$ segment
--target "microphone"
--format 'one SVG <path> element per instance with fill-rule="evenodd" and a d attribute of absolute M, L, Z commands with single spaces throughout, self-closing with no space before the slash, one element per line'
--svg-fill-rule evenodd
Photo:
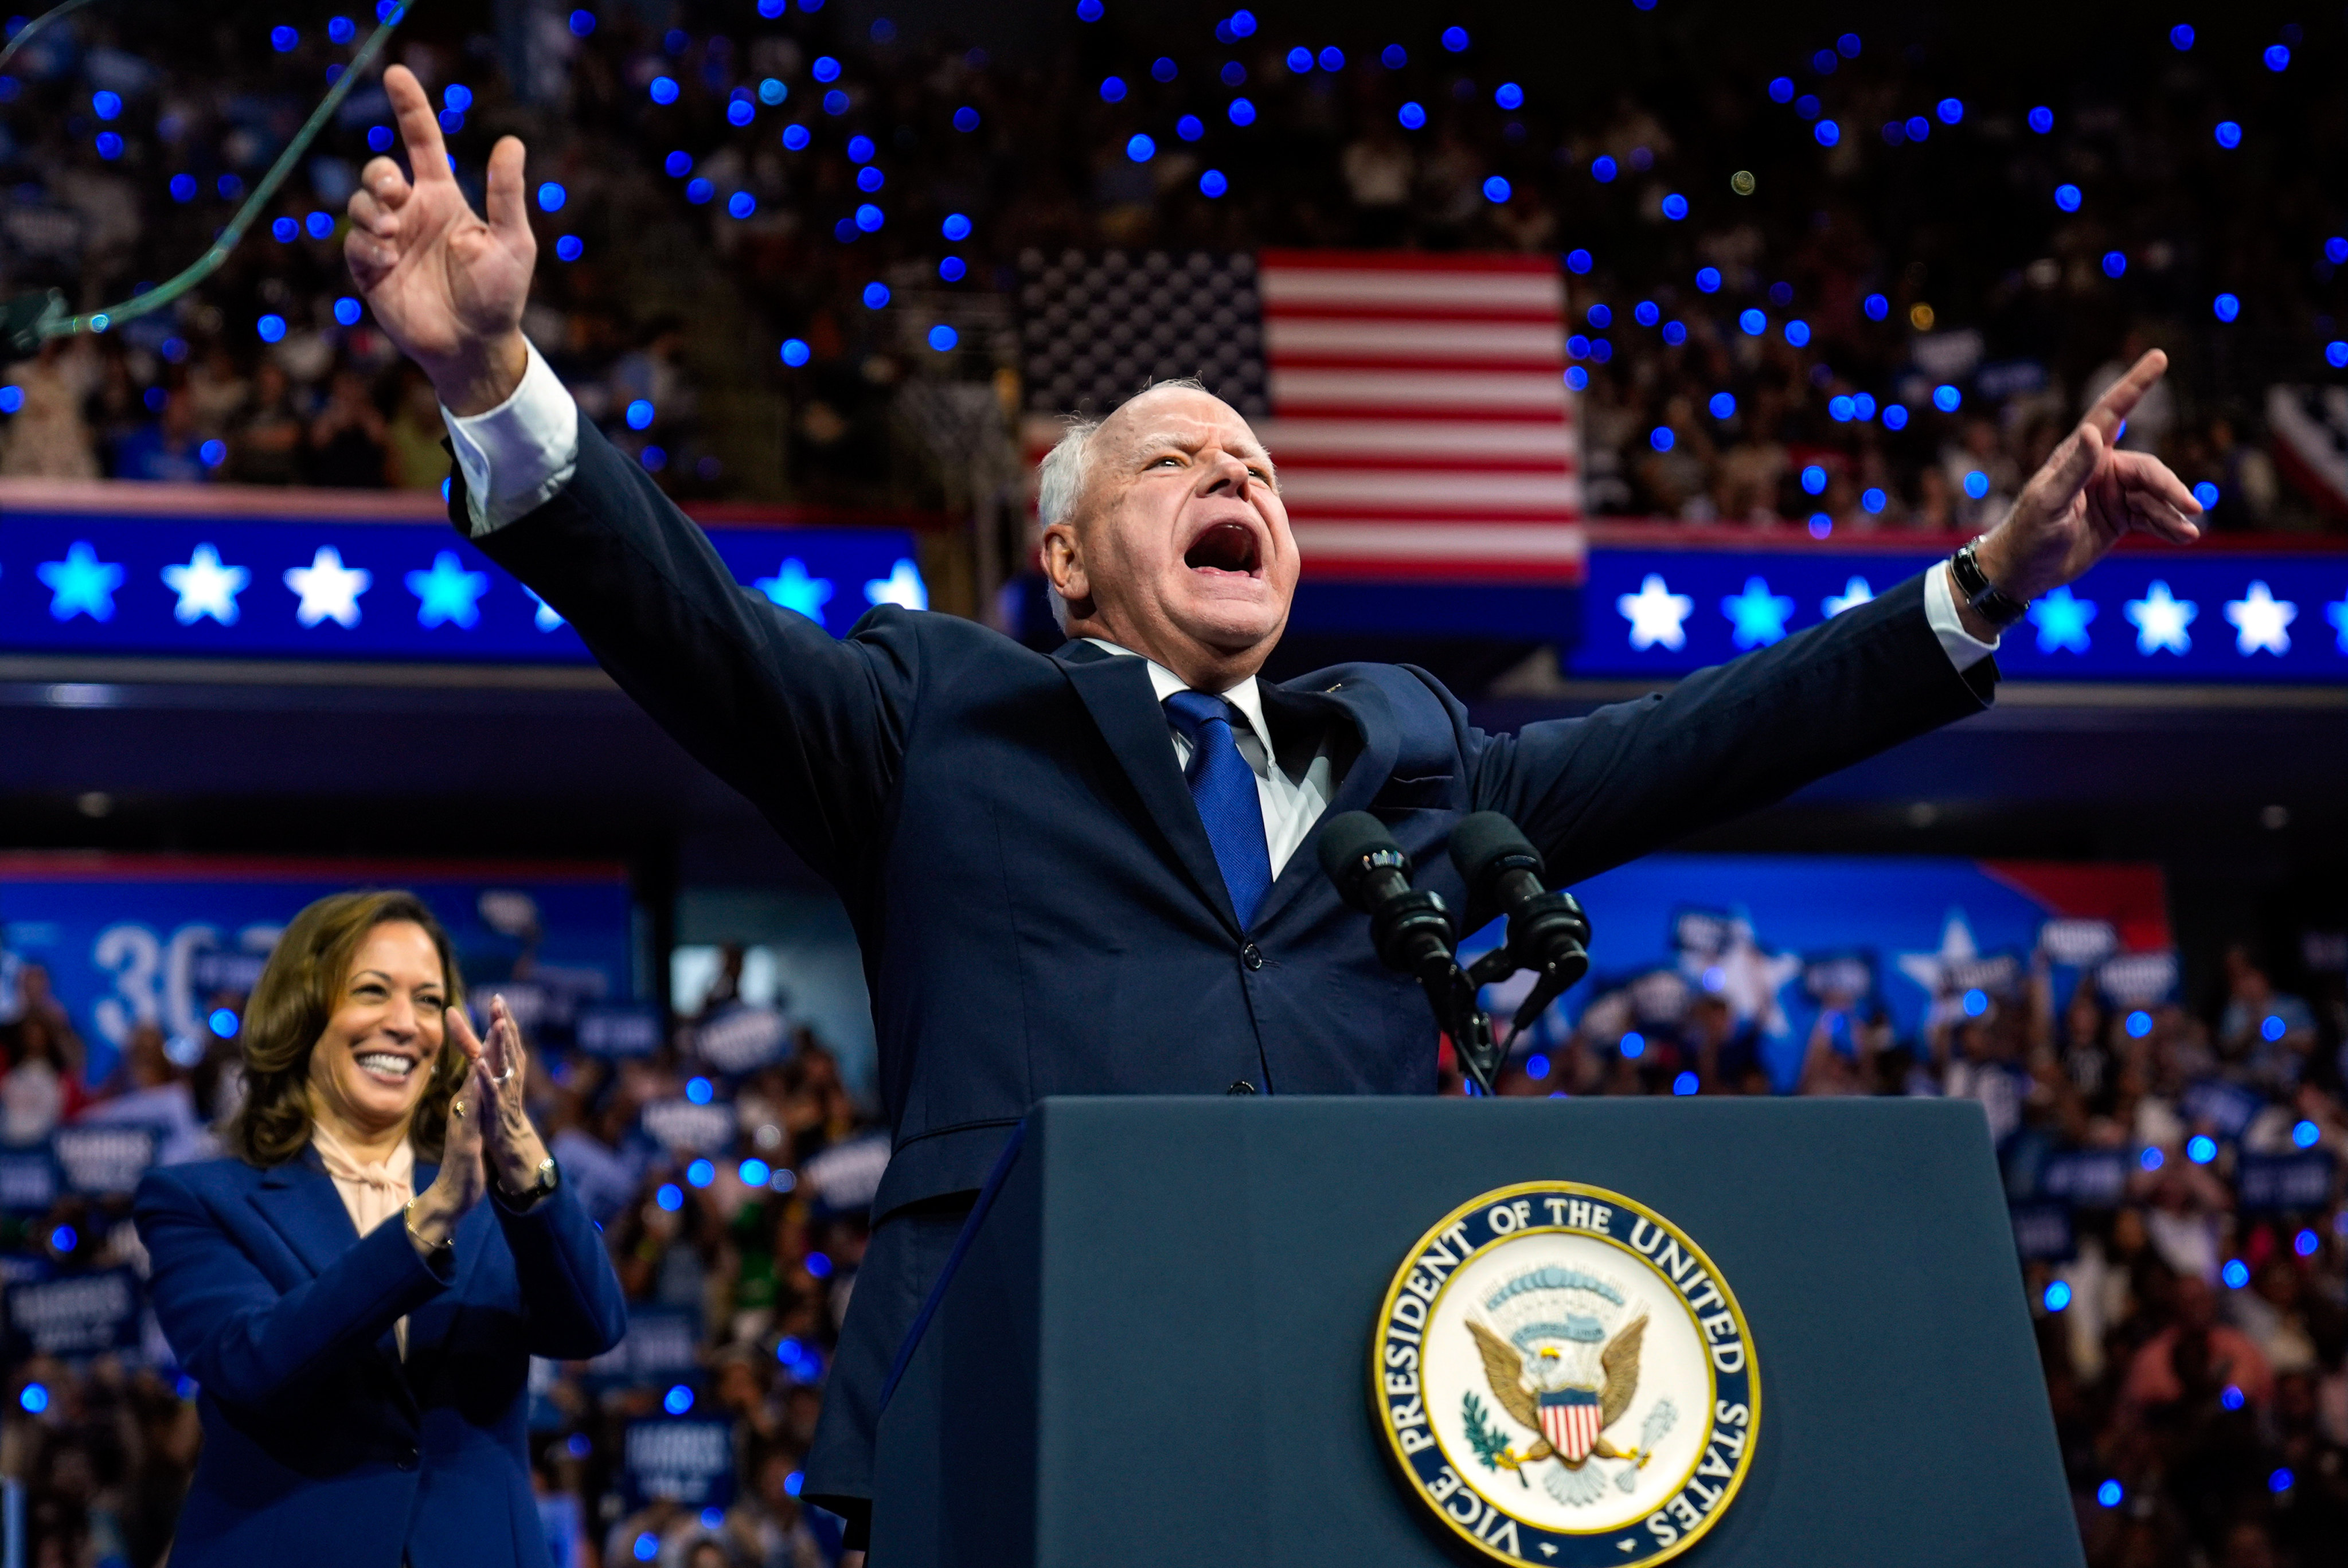
<path fill-rule="evenodd" d="M 1353 811 L 1331 819 L 1320 831 L 1317 851 L 1321 865 L 1348 905 L 1371 916 L 1374 944 L 1382 962 L 1395 971 L 1423 977 L 1431 966 L 1437 971 L 1450 964 L 1455 933 L 1447 908 L 1437 893 L 1410 887 L 1412 861 L 1382 822 L 1366 811 Z"/>
<path fill-rule="evenodd" d="M 1355 811 L 1331 818 L 1318 831 L 1318 858 L 1347 905 L 1370 915 L 1375 949 L 1387 968 L 1416 977 L 1440 1027 L 1450 1039 L 1463 1071 L 1481 1094 L 1490 1096 L 1499 1060 L 1489 1021 L 1477 1005 L 1477 987 L 1457 964 L 1453 950 L 1457 935 L 1447 907 L 1435 892 L 1410 887 L 1411 861 L 1383 823 L 1368 812 Z"/>
<path fill-rule="evenodd" d="M 1544 890 L 1545 861 L 1515 824 L 1499 812 L 1485 811 L 1465 816 L 1453 829 L 1448 850 L 1455 867 L 1468 888 L 1471 924 L 1478 914 L 1505 913 L 1509 923 L 1505 948 L 1478 964 L 1473 978 L 1481 984 L 1520 969 L 1532 969 L 1541 977 L 1515 1016 L 1513 1028 L 1525 1028 L 1589 970 L 1589 923 L 1577 901 L 1567 892 Z"/>

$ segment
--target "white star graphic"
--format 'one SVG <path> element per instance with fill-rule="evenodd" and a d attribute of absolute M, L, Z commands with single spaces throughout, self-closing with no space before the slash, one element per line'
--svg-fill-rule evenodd
<path fill-rule="evenodd" d="M 362 619 L 357 599 L 367 591 L 373 579 L 367 570 L 345 567 L 336 547 L 320 546 L 309 566 L 290 569 L 283 574 L 286 586 L 301 597 L 296 616 L 304 627 L 314 627 L 329 619 L 346 628 L 355 628 Z"/>
<path fill-rule="evenodd" d="M 777 605 L 805 616 L 820 625 L 826 624 L 825 606 L 834 595 L 835 588 L 830 581 L 809 574 L 803 561 L 794 556 L 784 560 L 774 576 L 756 579 L 751 585 Z"/>
<path fill-rule="evenodd" d="M 2149 655 L 2163 649 L 2180 655 L 2190 650 L 2190 638 L 2187 629 L 2198 616 L 2198 605 L 2194 601 L 2175 599 L 2168 584 L 2163 579 L 2151 582 L 2143 599 L 2126 602 L 2123 614 L 2138 630 L 2137 645 L 2140 654 Z"/>
<path fill-rule="evenodd" d="M 2331 603 L 2325 606 L 2326 618 L 2336 630 L 2339 651 L 2348 655 L 2348 596 L 2343 596 L 2343 600 Z"/>
<path fill-rule="evenodd" d="M 1870 602 L 1875 596 L 1866 578 L 1854 576 L 1849 579 L 1842 595 L 1828 595 L 1821 603 L 1822 613 L 1830 619 L 1847 611 Z"/>
<path fill-rule="evenodd" d="M 1767 1036 L 1782 1036 L 1789 1026 L 1779 996 L 1780 990 L 1800 974 L 1804 962 L 1797 954 L 1768 954 L 1758 945 L 1750 920 L 1739 916 L 1728 922 L 1726 944 L 1715 954 L 1684 954 L 1683 965 L 1705 990 L 1725 997 L 1737 1022 L 1754 1021 Z"/>
<path fill-rule="evenodd" d="M 1905 953 L 1896 955 L 1899 967 L 1931 996 L 1938 997 L 1949 969 L 1953 965 L 1973 962 L 1980 954 L 1962 910 L 1952 910 L 1948 915 L 1940 949 L 1933 953 Z"/>
<path fill-rule="evenodd" d="M 182 625 L 191 625 L 208 615 L 222 625 L 235 625 L 240 614 L 236 595 L 251 583 L 251 573 L 244 567 L 224 565 L 215 547 L 210 543 L 197 544 L 188 563 L 166 565 L 160 572 L 165 585 L 179 596 L 173 616 Z"/>
<path fill-rule="evenodd" d="M 556 611 L 535 591 L 525 586 L 524 591 L 535 604 L 533 618 L 537 628 L 542 632 L 553 632 L 566 624 L 565 618 Z"/>
<path fill-rule="evenodd" d="M 1678 651 L 1686 643 L 1682 623 L 1694 612 L 1693 597 L 1671 593 L 1661 574 L 1647 573 L 1638 593 L 1617 596 L 1618 612 L 1631 623 L 1630 642 L 1633 649 L 1643 650 L 1658 645 Z"/>
<path fill-rule="evenodd" d="M 868 602 L 873 605 L 892 604 L 913 610 L 927 610 L 927 592 L 917 568 L 911 560 L 900 558 L 894 564 L 888 578 L 866 581 L 864 591 Z"/>
<path fill-rule="evenodd" d="M 2251 581 L 2242 600 L 2226 603 L 2225 618 L 2238 628 L 2238 651 L 2246 657 L 2262 650 L 2280 655 L 2289 651 L 2291 643 L 2286 629 L 2296 617 L 2297 606 L 2291 602 L 2275 600 L 2264 580 Z"/>

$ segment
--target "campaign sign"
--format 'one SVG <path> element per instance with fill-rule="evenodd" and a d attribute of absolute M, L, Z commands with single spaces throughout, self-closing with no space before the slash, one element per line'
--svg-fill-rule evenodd
<path fill-rule="evenodd" d="M 889 1138 L 882 1132 L 852 1139 L 823 1150 L 807 1161 L 800 1173 L 801 1184 L 822 1208 L 836 1212 L 867 1209 L 871 1204 L 892 1153 Z"/>
<path fill-rule="evenodd" d="M 2219 1079 L 2201 1079 L 2189 1084 L 2181 1098 L 2180 1109 L 2188 1123 L 2209 1128 L 2221 1137 L 2237 1140 L 2265 1105 L 2265 1098 L 2246 1087 Z"/>
<path fill-rule="evenodd" d="M 46 1147 L 0 1150 L 0 1212 L 44 1213 L 55 1202 L 59 1190 L 57 1169 Z"/>
<path fill-rule="evenodd" d="M 629 1309 L 627 1332 L 620 1343 L 587 1363 L 587 1375 L 606 1386 L 666 1384 L 690 1377 L 699 1370 L 701 1324 L 695 1312 L 676 1308 L 641 1307 Z"/>
<path fill-rule="evenodd" d="M 2019 1254 L 2026 1261 L 2065 1261 L 2075 1254 L 2075 1244 L 2068 1207 L 2059 1202 L 2036 1202 L 2012 1206 L 2011 1217 Z"/>
<path fill-rule="evenodd" d="M 2046 1198 L 2065 1201 L 2075 1207 L 2103 1209 L 2117 1207 L 2125 1198 L 2129 1164 L 2125 1150 L 2094 1150 L 2057 1153 L 2047 1158 L 2040 1174 L 2039 1191 Z"/>
<path fill-rule="evenodd" d="M 141 1176 L 154 1162 L 158 1142 L 157 1130 L 145 1126 L 100 1124 L 61 1127 L 51 1135 L 51 1151 L 68 1191 L 88 1196 L 126 1196 L 134 1191 Z"/>
<path fill-rule="evenodd" d="M 728 1074 L 747 1073 L 779 1057 L 788 1036 L 788 1021 L 775 1009 L 744 1006 L 728 1008 L 699 1026 L 695 1037 L 696 1051 L 708 1065 Z"/>
<path fill-rule="evenodd" d="M 51 854 L 0 851 L 0 944 L 19 962 L 40 964 L 88 1047 L 88 1080 L 100 1082 L 115 1068 L 119 1047 L 140 1023 L 156 1023 L 168 1036 L 211 1041 L 216 1021 L 228 1029 L 287 921 L 320 896 L 357 888 L 406 888 L 420 896 L 451 934 L 469 987 L 478 997 L 513 987 L 516 972 L 529 974 L 542 1015 L 571 995 L 626 1000 L 632 969 L 632 907 L 623 867 L 587 865 Z"/>
<path fill-rule="evenodd" d="M 2161 871 L 2156 866 L 1972 861 L 1954 858 L 1742 855 L 1653 855 L 1582 881 L 1572 889 L 1592 922 L 1592 970 L 1529 1031 L 1533 1050 L 1553 1052 L 1592 1004 L 1619 993 L 1643 1029 L 1676 1026 L 1697 997 L 1725 1002 L 1736 1025 L 1757 1036 L 1761 1059 L 1778 1090 L 1790 1093 L 1799 1078 L 1808 1043 L 1822 1015 L 1854 1002 L 1862 1016 L 1880 1007 L 1900 1039 L 1917 1040 L 1930 1014 L 1980 988 L 1993 998 L 2012 989 L 2026 969 L 2021 955 L 2044 950 L 2054 963 L 2058 1008 L 2084 974 L 2173 986 L 2175 969 Z M 1498 941 L 1497 922 L 1463 946 L 1463 961 Z M 2121 951 L 2085 965 L 2114 941 Z"/>
<path fill-rule="evenodd" d="M 578 1013 L 573 1040 L 580 1050 L 592 1056 L 610 1058 L 639 1057 L 654 1053 L 663 1042 L 659 1010 L 649 1005 L 604 1005 L 583 1006 Z"/>
<path fill-rule="evenodd" d="M 732 1143 L 736 1132 L 736 1115 L 730 1102 L 695 1103 L 685 1099 L 651 1102 L 643 1109 L 640 1119 L 644 1132 L 672 1152 L 706 1153 L 721 1150 Z"/>
<path fill-rule="evenodd" d="M 685 1508 L 721 1507 L 731 1498 L 734 1476 L 730 1425 L 718 1420 L 654 1419 L 633 1422 L 626 1429 L 623 1454 L 625 1486 L 633 1508 L 665 1500 Z"/>
<path fill-rule="evenodd" d="M 2333 1158 L 2324 1150 L 2281 1156 L 2242 1155 L 2237 1166 L 2236 1184 L 2239 1207 L 2244 1212 L 2311 1211 L 2324 1208 L 2330 1201 L 2333 1174 Z"/>
<path fill-rule="evenodd" d="M 136 1274 L 128 1267 L 10 1286 L 5 1295 L 6 1326 L 18 1356 L 38 1355 L 75 1357 L 134 1349 L 139 1346 L 141 1305 Z"/>

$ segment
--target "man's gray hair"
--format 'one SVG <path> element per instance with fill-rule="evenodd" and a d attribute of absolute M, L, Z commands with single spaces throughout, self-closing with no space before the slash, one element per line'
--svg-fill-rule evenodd
<path fill-rule="evenodd" d="M 1045 529 L 1072 516 L 1088 484 L 1092 459 L 1091 442 L 1104 423 L 1104 418 L 1071 419 L 1061 438 L 1045 456 L 1039 468 L 1038 512 L 1040 525 Z M 1054 619 L 1064 633 L 1068 629 L 1069 613 L 1066 602 L 1046 577 L 1046 583 Z M 1179 377 L 1153 382 L 1134 397 L 1166 388 L 1208 390 L 1197 377 Z"/>

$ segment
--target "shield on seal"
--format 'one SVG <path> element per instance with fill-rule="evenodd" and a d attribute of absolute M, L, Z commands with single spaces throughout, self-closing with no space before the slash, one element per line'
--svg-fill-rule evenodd
<path fill-rule="evenodd" d="M 1586 1460 L 1597 1441 L 1601 1427 L 1601 1403 L 1597 1391 L 1584 1388 L 1569 1388 L 1540 1395 L 1539 1412 L 1543 1435 L 1569 1463 L 1578 1465 Z"/>

